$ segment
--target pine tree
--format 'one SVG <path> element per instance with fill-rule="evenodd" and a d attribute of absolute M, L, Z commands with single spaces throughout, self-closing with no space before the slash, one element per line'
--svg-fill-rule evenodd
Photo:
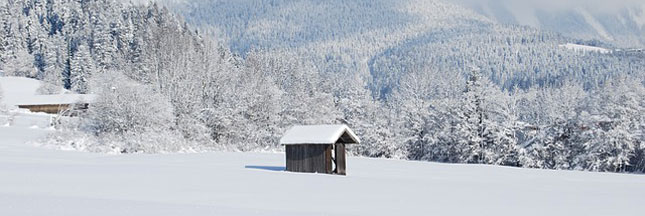
<path fill-rule="evenodd" d="M 402 86 L 398 88 L 390 99 L 390 105 L 395 107 L 396 111 L 399 116 L 400 133 L 399 137 L 405 146 L 407 158 L 415 160 L 420 160 L 430 156 L 430 146 L 433 138 L 431 137 L 433 122 L 430 122 L 433 117 L 430 111 L 431 107 L 431 102 L 430 100 L 432 96 L 429 91 L 433 86 L 431 86 L 430 74 L 424 71 L 414 71 L 407 74 L 402 80 Z"/>
<path fill-rule="evenodd" d="M 10 58 L 10 50 L 9 43 L 12 35 L 9 33 L 10 29 L 10 25 L 9 21 L 10 16 L 8 6 L 7 4 L 0 4 L 0 76 L 4 74 L 4 65 L 8 63 L 8 58 Z"/>
<path fill-rule="evenodd" d="M 644 99 L 644 89 L 641 83 L 630 80 L 623 77 L 619 77 L 607 82 L 592 99 L 590 111 L 595 115 L 587 119 L 588 129 L 584 132 L 588 140 L 584 143 L 586 154 L 581 156 L 583 161 L 583 165 L 586 169 L 598 171 L 623 172 L 629 168 L 631 161 L 639 147 L 637 142 L 641 118 L 643 110 L 640 100 Z"/>
<path fill-rule="evenodd" d="M 461 105 L 457 114 L 458 121 L 455 126 L 455 131 L 457 136 L 458 144 L 457 144 L 461 150 L 461 161 L 471 163 L 480 163 L 484 162 L 484 147 L 483 136 L 485 131 L 484 124 L 485 119 L 483 107 L 483 95 L 482 78 L 479 69 L 473 69 L 466 83 L 466 88 L 462 98 Z"/>
<path fill-rule="evenodd" d="M 89 93 L 90 87 L 88 82 L 91 76 L 95 73 L 92 59 L 89 52 L 89 49 L 85 44 L 80 44 L 77 52 L 73 54 L 73 56 L 70 61 L 70 72 L 71 90 L 80 93 Z"/>
<path fill-rule="evenodd" d="M 15 76 L 35 78 L 37 76 L 38 70 L 34 65 L 34 60 L 33 62 L 34 57 L 28 53 L 26 49 L 19 49 L 15 51 L 15 57 L 10 57 L 7 62 L 4 66 L 4 71 L 6 75 Z"/>
<path fill-rule="evenodd" d="M 466 83 L 466 89 L 461 98 L 461 102 L 455 107 L 456 111 L 456 120 L 453 124 L 456 144 L 461 151 L 461 157 L 460 161 L 471 163 L 501 164 L 518 166 L 517 147 L 514 128 L 515 117 L 511 112 L 508 96 L 481 76 L 479 69 L 475 69 L 471 71 L 470 77 Z"/>
<path fill-rule="evenodd" d="M 66 52 L 66 46 L 63 40 L 61 35 L 55 35 L 46 41 L 45 60 L 44 77 L 42 78 L 43 84 L 39 90 L 39 94 L 55 94 L 59 93 L 64 86 L 63 81 L 63 74 L 65 70 Z"/>
<path fill-rule="evenodd" d="M 114 42 L 111 37 L 111 31 L 109 22 L 106 21 L 102 13 L 93 13 L 91 18 L 92 22 L 92 50 L 94 58 L 96 61 L 96 67 L 99 72 L 107 70 L 113 67 L 115 59 L 115 52 L 117 48 Z M 98 6 L 94 7 L 99 10 Z M 96 2 L 91 5 L 96 5 Z"/>

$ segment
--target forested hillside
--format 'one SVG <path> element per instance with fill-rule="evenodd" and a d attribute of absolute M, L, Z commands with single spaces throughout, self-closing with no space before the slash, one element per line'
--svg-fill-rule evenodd
<path fill-rule="evenodd" d="M 278 138 L 292 124 L 344 123 L 353 127 L 364 142 L 350 150 L 357 155 L 462 163 L 479 163 L 542 168 L 627 172 L 645 172 L 645 116 L 645 60 L 641 54 L 608 54 L 568 50 L 557 45 L 579 40 L 526 27 L 498 24 L 461 7 L 441 1 L 360 0 L 356 1 L 286 1 L 278 0 L 163 2 L 170 10 L 155 3 L 140 5 L 124 4 L 110 0 L 70 1 L 11 0 L 1 5 L 2 31 L 0 69 L 4 75 L 34 77 L 50 84 L 41 90 L 48 94 L 62 86 L 75 92 L 100 94 L 99 100 L 80 121 L 60 125 L 61 133 L 49 138 L 50 143 L 91 151 L 144 153 L 228 149 L 244 151 L 279 150 Z"/>

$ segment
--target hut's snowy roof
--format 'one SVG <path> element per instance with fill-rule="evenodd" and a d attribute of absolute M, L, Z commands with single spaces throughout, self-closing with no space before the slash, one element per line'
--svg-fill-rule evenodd
<path fill-rule="evenodd" d="M 43 105 L 64 104 L 87 103 L 92 103 L 95 99 L 97 95 L 89 94 L 59 94 L 55 95 L 36 95 L 18 100 L 16 101 L 16 105 Z"/>
<path fill-rule="evenodd" d="M 306 126 L 294 126 L 287 131 L 280 140 L 280 145 L 307 144 L 334 144 L 342 138 L 342 143 L 360 143 L 359 139 L 351 129 L 345 125 L 308 125 Z"/>
<path fill-rule="evenodd" d="M 0 84 L 2 101 L 0 101 L 0 105 L 4 105 L 10 108 L 20 105 L 52 105 L 63 104 L 86 103 L 92 103 L 96 97 L 96 95 L 84 94 L 66 94 L 70 92 L 60 87 L 61 94 L 47 95 L 38 95 L 38 90 L 42 85 L 41 81 L 29 78 L 19 77 L 0 77 Z"/>

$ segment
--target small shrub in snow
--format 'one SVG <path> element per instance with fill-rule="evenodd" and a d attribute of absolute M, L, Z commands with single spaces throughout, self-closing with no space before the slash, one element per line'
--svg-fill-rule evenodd
<path fill-rule="evenodd" d="M 98 134 L 107 133 L 121 134 L 130 132 L 135 133 L 149 131 L 160 131 L 169 130 L 173 123 L 173 114 L 172 107 L 168 99 L 156 92 L 149 86 L 136 83 L 126 78 L 118 73 L 107 73 L 98 77 L 96 84 L 98 96 L 97 100 L 93 103 L 86 118 L 88 128 Z"/>
<path fill-rule="evenodd" d="M 65 129 L 66 130 L 59 130 L 55 133 L 50 134 L 45 138 L 39 141 L 38 145 L 45 146 L 51 146 L 65 150 L 73 150 L 95 152 L 111 152 L 110 149 L 104 148 L 103 149 L 101 145 L 97 145 L 97 137 L 87 133 L 81 131 Z"/>
<path fill-rule="evenodd" d="M 158 153 L 181 152 L 192 151 L 188 142 L 187 143 L 177 131 L 161 131 L 147 130 L 149 131 L 137 132 L 138 133 L 130 132 L 119 134 L 105 134 L 98 137 L 97 144 L 100 149 L 95 149 L 101 152 L 130 153 Z"/>
<path fill-rule="evenodd" d="M 92 134 L 85 131 L 68 128 L 64 128 L 48 136 L 40 141 L 39 145 L 58 148 L 64 150 L 71 150 L 117 154 L 126 153 L 158 153 L 181 152 L 192 152 L 196 150 L 177 133 L 173 131 L 149 131 L 137 133 L 130 132 L 118 134 L 114 133 L 103 133 L 99 135 Z"/>
<path fill-rule="evenodd" d="M 59 134 L 52 135 L 46 144 L 56 145 L 79 150 L 98 152 L 137 153 L 178 152 L 190 147 L 178 131 L 173 128 L 174 122 L 172 107 L 168 99 L 155 91 L 149 86 L 136 83 L 116 72 L 108 72 L 97 77 L 93 85 L 98 96 L 97 100 L 90 106 L 88 113 L 81 115 L 79 125 L 63 128 Z"/>

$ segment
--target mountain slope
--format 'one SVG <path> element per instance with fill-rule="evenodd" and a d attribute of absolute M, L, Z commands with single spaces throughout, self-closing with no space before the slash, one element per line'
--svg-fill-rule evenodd
<path fill-rule="evenodd" d="M 191 2 L 184 1 L 174 2 L 170 0 L 165 2 L 169 7 L 186 17 L 187 21 L 229 40 L 223 43 L 229 45 L 233 51 L 243 55 L 250 49 L 273 50 L 280 49 L 300 53 L 324 72 L 336 74 L 340 71 L 352 71 L 359 74 L 377 98 L 387 98 L 398 86 L 398 79 L 415 68 L 431 68 L 441 73 L 463 73 L 473 66 L 482 67 L 484 73 L 497 84 L 505 88 L 558 85 L 564 80 L 572 79 L 593 87 L 597 82 L 618 74 L 632 74 L 642 69 L 643 61 L 636 58 L 625 58 L 609 55 L 593 55 L 571 52 L 565 49 L 560 49 L 559 45 L 579 41 L 553 32 L 527 27 L 497 23 L 461 6 L 438 0 L 426 1 L 413 0 L 397 1 L 386 0 L 370 1 L 304 1 L 252 0 L 232 3 L 218 0 Z M 505 17 L 516 16 L 507 11 Z M 609 64 L 620 70 L 608 69 Z M 506 5 L 497 5 L 503 9 Z M 571 32 L 580 32 L 577 28 Z"/>
<path fill-rule="evenodd" d="M 645 47 L 645 3 L 636 1 L 556 1 L 550 0 L 537 2 L 533 1 L 489 0 L 485 1 L 471 0 L 456 0 L 463 5 L 479 13 L 492 19 L 503 23 L 525 25 L 551 31 L 559 32 L 571 37 L 587 40 L 599 40 L 625 47 Z"/>
<path fill-rule="evenodd" d="M 367 59 L 385 49 L 396 45 L 401 42 L 433 29 L 490 22 L 485 18 L 456 5 L 434 0 L 429 1 L 417 0 L 387 0 L 371 1 L 367 0 L 351 1 L 334 0 L 325 2 L 308 0 L 302 1 L 268 0 L 225 1 L 217 0 L 195 1 L 184 1 L 162 0 L 159 1 L 185 17 L 188 22 L 214 34 L 219 38 L 223 38 L 233 51 L 242 55 L 253 49 L 269 50 L 274 49 L 287 49 L 307 54 L 317 60 L 339 58 L 349 58 L 361 64 Z"/>

